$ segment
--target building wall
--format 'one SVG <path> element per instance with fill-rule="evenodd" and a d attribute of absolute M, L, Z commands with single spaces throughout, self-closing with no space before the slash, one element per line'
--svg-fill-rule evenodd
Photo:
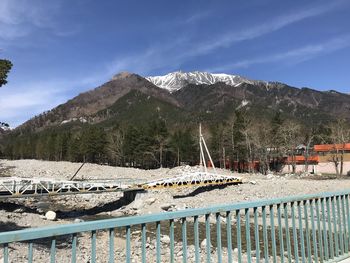
<path fill-rule="evenodd" d="M 323 153 L 319 153 L 319 162 L 322 163 L 326 163 L 330 161 L 331 159 L 332 161 L 332 154 L 328 154 L 328 153 L 324 155 L 321 154 Z M 350 162 L 350 153 L 345 153 L 344 156 L 344 161 L 349 162 Z M 340 153 L 339 156 L 340 158 Z"/>
<path fill-rule="evenodd" d="M 317 165 L 309 165 L 309 169 L 308 169 L 310 173 L 314 171 L 313 169 L 317 170 L 314 172 L 319 173 L 324 173 L 333 174 L 337 173 L 335 171 L 334 163 L 330 162 L 321 162 Z M 350 161 L 346 161 L 345 163 L 344 161 L 344 174 L 346 174 L 349 170 L 350 172 Z M 284 173 L 291 173 L 292 171 L 292 166 L 290 165 L 285 165 L 282 171 Z M 296 171 L 299 172 L 304 172 L 305 170 L 305 165 L 297 165 Z"/>

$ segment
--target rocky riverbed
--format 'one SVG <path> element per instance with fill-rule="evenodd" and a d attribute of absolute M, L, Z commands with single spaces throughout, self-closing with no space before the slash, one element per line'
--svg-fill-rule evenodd
<path fill-rule="evenodd" d="M 302 176 L 288 175 L 280 176 L 271 174 L 267 175 L 234 174 L 226 170 L 219 170 L 220 174 L 232 175 L 242 177 L 244 184 L 212 188 L 182 188 L 151 191 L 137 195 L 135 201 L 130 203 L 122 201 L 122 193 L 113 193 L 59 196 L 37 199 L 33 198 L 4 200 L 0 203 L 0 232 L 33 227 L 37 227 L 55 224 L 77 223 L 90 220 L 164 212 L 232 203 L 298 195 L 350 189 L 350 181 L 347 177 L 341 178 L 314 176 Z M 16 161 L 0 160 L 0 176 L 37 177 L 64 179 L 69 179 L 82 164 L 77 163 L 40 161 L 36 160 L 20 160 Z M 142 180 L 146 181 L 177 176 L 187 172 L 197 171 L 199 167 L 179 167 L 172 169 L 143 170 L 131 168 L 114 167 L 92 164 L 85 164 L 76 178 L 85 180 L 100 179 L 114 179 L 125 178 Z M 78 262 L 89 262 L 90 239 L 88 233 L 82 233 L 79 237 L 78 254 L 77 252 Z M 107 262 L 108 232 L 101 232 L 98 236 L 98 262 Z M 132 256 L 134 262 L 140 262 L 141 255 L 139 229 L 133 229 Z M 59 242 L 57 253 L 58 262 L 71 262 L 66 253 L 71 240 L 67 239 Z M 125 236 L 120 234 L 115 236 L 115 257 L 120 259 L 125 257 Z M 23 245 L 16 244 L 10 246 L 10 255 L 19 262 L 25 261 L 26 250 L 21 249 Z M 35 262 L 46 262 L 44 256 L 49 252 L 49 244 L 37 244 L 34 255 Z M 150 228 L 147 243 L 147 250 L 151 251 L 150 262 L 153 262 L 155 249 L 154 231 Z M 169 248 L 167 230 L 162 231 L 163 242 L 162 258 L 169 258 Z M 180 237 L 175 243 L 176 258 L 181 262 L 182 245 Z M 52 222 L 45 215 L 48 210 L 56 212 L 56 217 Z M 193 245 L 189 244 L 189 259 L 193 260 L 194 252 Z M 216 247 L 211 250 L 212 258 L 216 259 Z M 200 243 L 204 240 L 205 236 L 200 236 Z"/>

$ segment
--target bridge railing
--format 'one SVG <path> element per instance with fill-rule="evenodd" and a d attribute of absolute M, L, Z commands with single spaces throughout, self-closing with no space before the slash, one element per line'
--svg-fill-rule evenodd
<path fill-rule="evenodd" d="M 250 262 L 335 262 L 349 257 L 349 236 L 350 226 L 349 199 L 350 191 L 298 196 L 233 204 L 139 216 L 128 217 L 20 230 L 0 233 L 0 244 L 3 248 L 0 258 L 3 257 L 4 262 L 84 262 L 112 262 Z M 222 196 L 223 203 L 226 197 Z"/>

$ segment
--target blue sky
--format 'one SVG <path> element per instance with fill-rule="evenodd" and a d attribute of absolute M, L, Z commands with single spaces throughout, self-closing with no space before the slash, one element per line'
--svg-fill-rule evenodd
<path fill-rule="evenodd" d="M 309 87 L 321 90 L 333 90 L 350 93 L 350 1 L 343 0 L 321 1 L 280 1 L 276 0 L 236 1 L 151 1 L 43 0 L 0 0 L 0 58 L 10 59 L 14 65 L 9 77 L 9 84 L 0 88 L 0 120 L 16 126 L 30 118 L 54 107 L 81 93 L 108 81 L 113 75 L 121 71 L 133 72 L 144 76 L 165 74 L 175 70 L 190 71 L 197 70 L 241 75 L 253 79 L 279 81 L 298 87 Z"/>

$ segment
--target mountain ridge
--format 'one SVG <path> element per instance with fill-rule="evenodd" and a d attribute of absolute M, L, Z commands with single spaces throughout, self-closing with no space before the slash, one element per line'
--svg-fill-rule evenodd
<path fill-rule="evenodd" d="M 113 117 L 117 121 L 124 121 L 122 116 L 133 117 L 129 114 L 119 114 L 116 110 L 123 111 L 120 106 L 113 107 L 119 100 L 123 100 L 118 105 L 136 104 L 139 100 L 148 110 L 151 105 L 143 98 L 152 98 L 153 107 L 160 107 L 160 117 L 162 107 L 166 108 L 168 113 L 171 107 L 175 112 L 177 108 L 182 108 L 181 115 L 184 119 L 188 119 L 192 116 L 197 119 L 201 116 L 205 119 L 211 119 L 221 121 L 231 114 L 233 109 L 243 103 L 248 108 L 256 108 L 255 112 L 282 111 L 287 115 L 306 120 L 311 119 L 315 116 L 330 119 L 345 115 L 350 120 L 350 95 L 332 91 L 320 91 L 308 88 L 296 88 L 283 83 L 250 80 L 237 75 L 217 74 L 196 71 L 187 73 L 181 72 L 173 72 L 163 76 L 145 78 L 133 73 L 122 72 L 113 76 L 111 80 L 89 91 L 80 94 L 51 110 L 29 120 L 15 129 L 33 131 L 51 126 L 55 126 L 73 122 L 96 124 Z M 140 93 L 146 95 L 140 97 Z"/>
<path fill-rule="evenodd" d="M 184 87 L 189 84 L 195 84 L 197 85 L 202 84 L 206 84 L 208 85 L 217 83 L 222 82 L 234 87 L 242 84 L 243 83 L 255 84 L 259 83 L 260 84 L 265 83 L 266 86 L 268 86 L 268 82 L 264 81 L 251 80 L 238 75 L 233 75 L 222 73 L 212 73 L 196 71 L 190 72 L 175 71 L 162 76 L 152 76 L 144 77 L 158 87 L 165 89 L 172 93 Z"/>

